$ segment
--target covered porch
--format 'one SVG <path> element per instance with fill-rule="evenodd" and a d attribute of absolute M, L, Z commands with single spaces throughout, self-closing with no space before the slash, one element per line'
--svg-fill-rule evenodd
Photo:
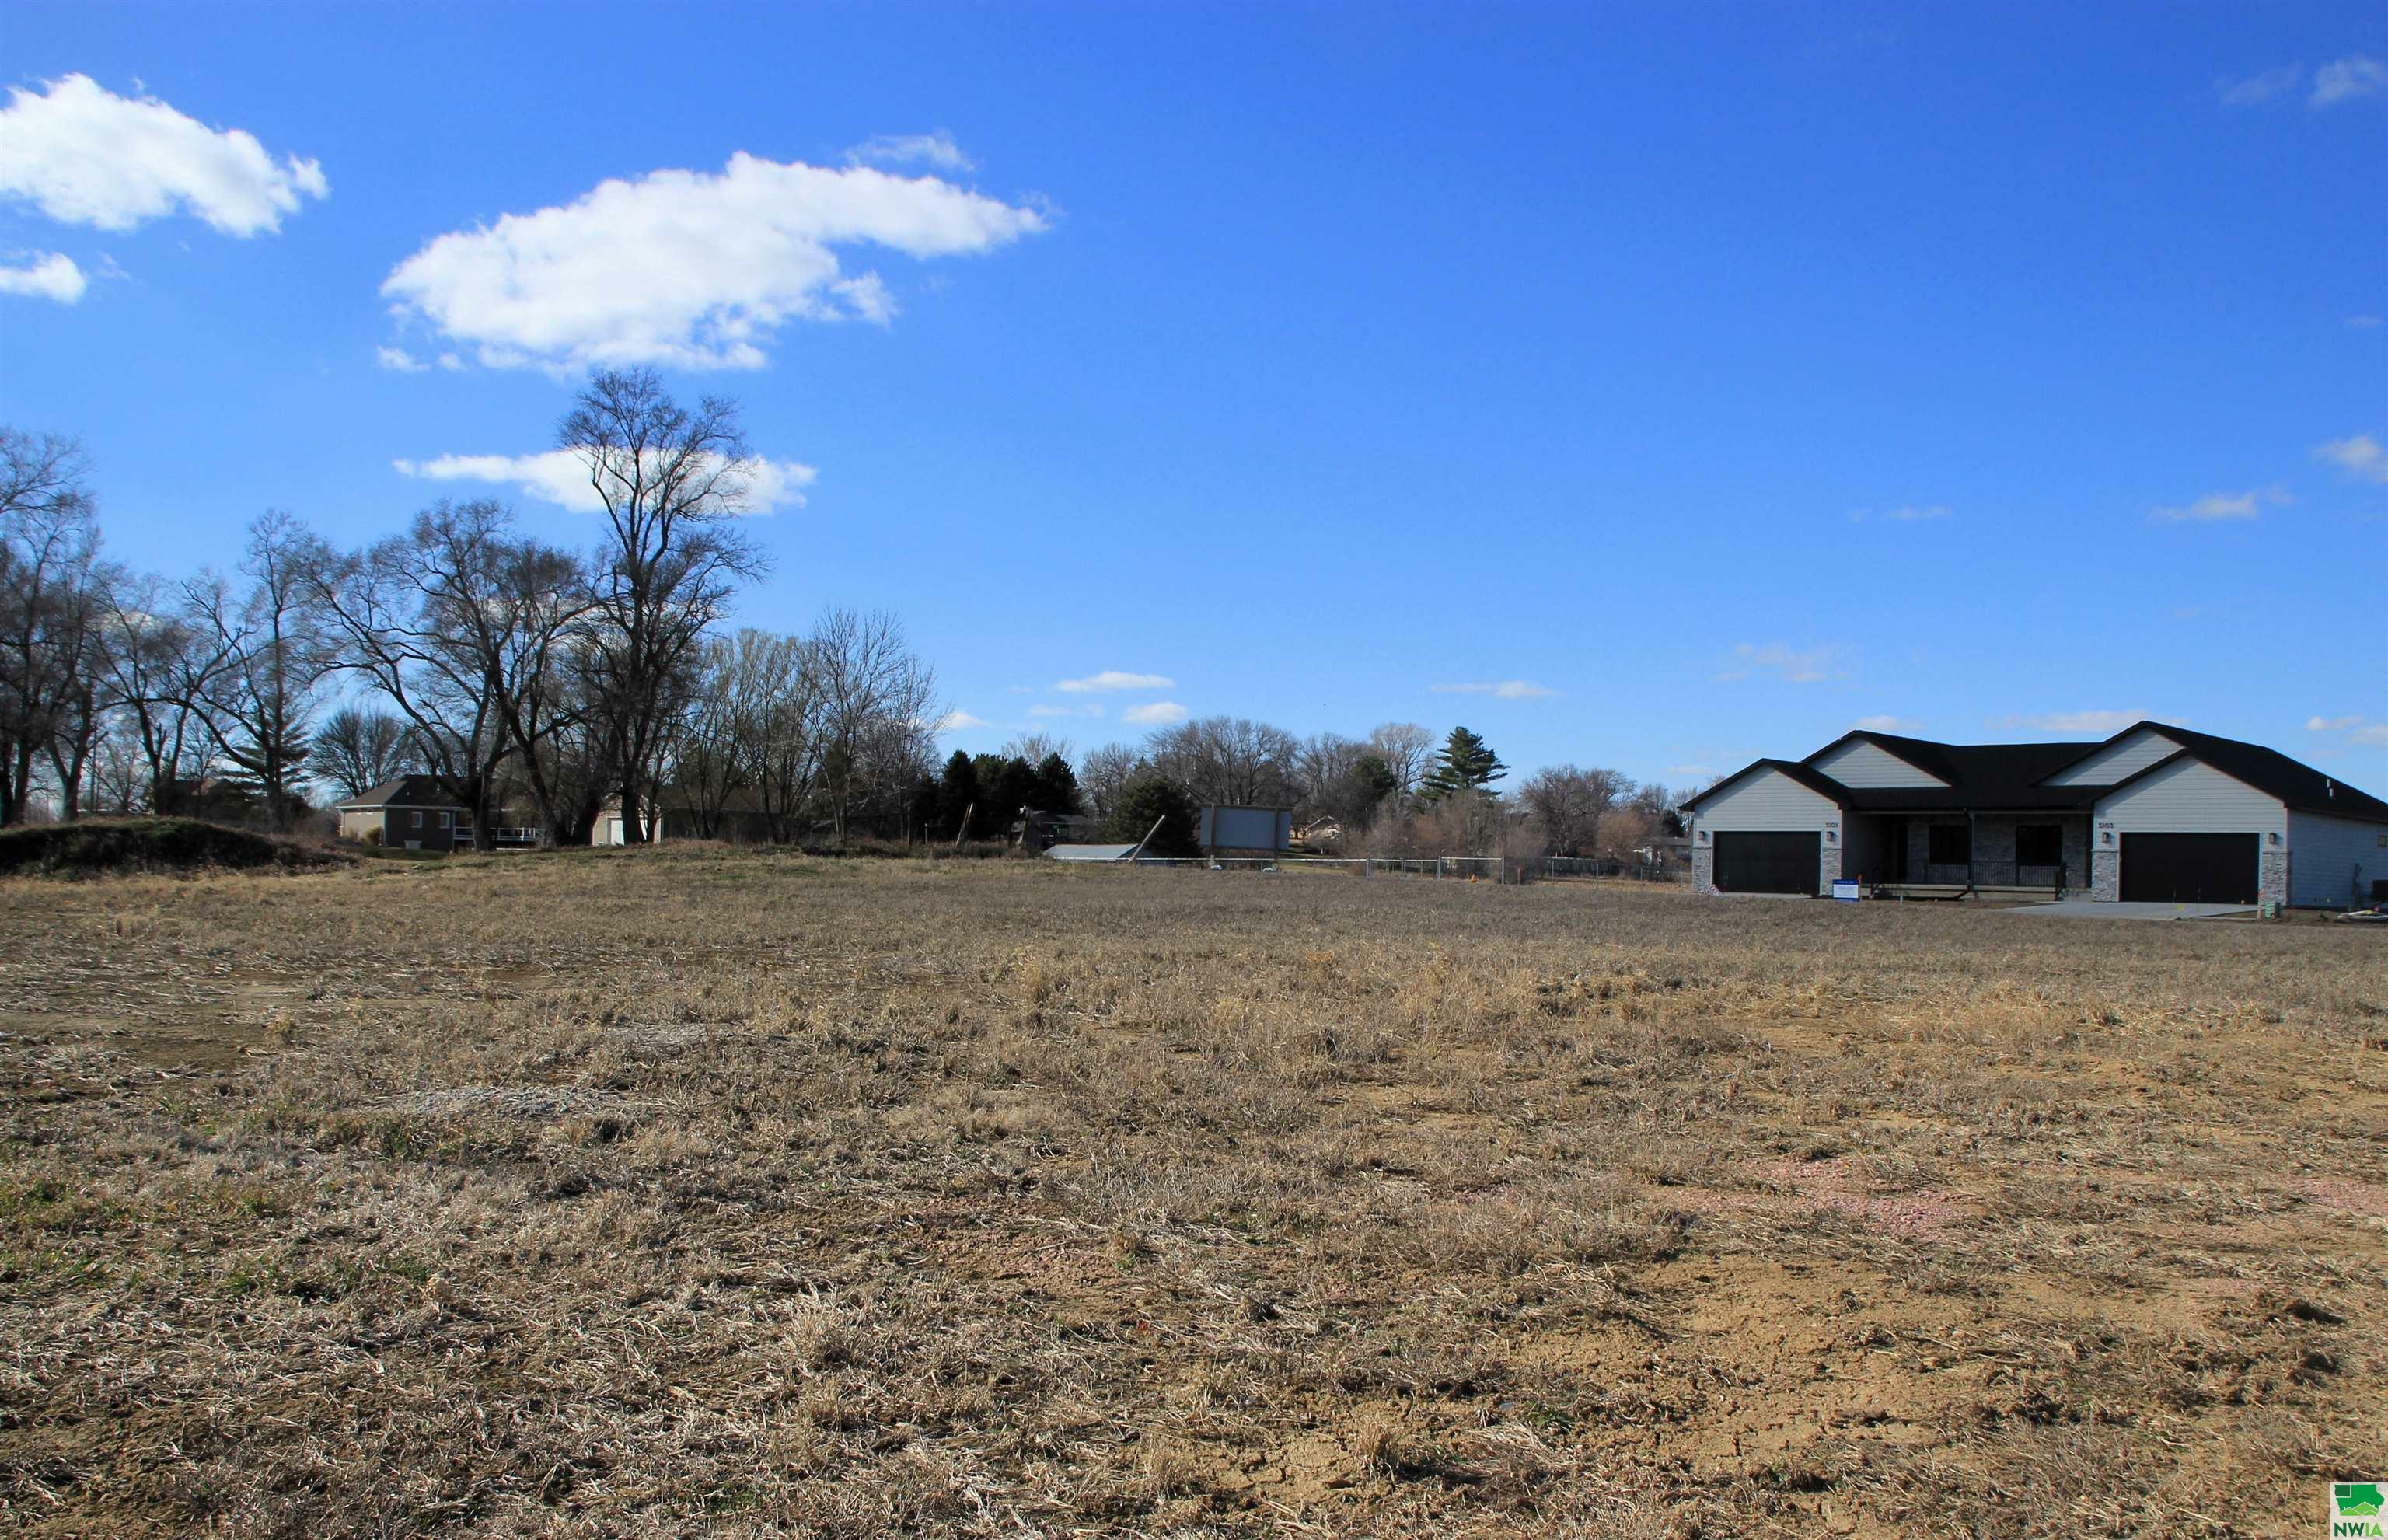
<path fill-rule="evenodd" d="M 2057 897 L 2088 892 L 2090 885 L 2090 819 L 2087 814 L 2046 812 L 1850 812 L 1846 819 L 1842 872 L 1887 895 L 1921 897 Z"/>

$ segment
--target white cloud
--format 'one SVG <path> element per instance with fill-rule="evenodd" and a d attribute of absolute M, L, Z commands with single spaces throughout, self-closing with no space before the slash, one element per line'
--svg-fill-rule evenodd
<path fill-rule="evenodd" d="M 2388 91 L 2388 64 L 2365 56 L 2350 56 L 2319 68 L 2316 72 L 2309 105 L 2317 109 Z"/>
<path fill-rule="evenodd" d="M 646 363 L 696 369 L 762 367 L 776 329 L 790 320 L 890 319 L 896 303 L 876 273 L 845 274 L 832 248 L 870 243 L 919 259 L 985 252 L 1048 227 L 1045 216 L 926 176 L 906 177 L 865 167 L 831 169 L 764 159 L 739 152 L 719 174 L 665 169 L 632 181 L 610 179 L 571 204 L 502 216 L 492 225 L 439 235 L 398 266 L 381 286 L 398 314 L 419 317 L 489 366 L 578 367 Z"/>
<path fill-rule="evenodd" d="M 988 727 L 989 722 L 966 711 L 958 708 L 947 712 L 932 724 L 932 732 L 943 735 L 971 729 Z"/>
<path fill-rule="evenodd" d="M 1734 649 L 1734 659 L 1738 666 L 1714 676 L 1721 682 L 1735 682 L 1749 678 L 1754 671 L 1762 670 L 1792 684 L 1818 682 L 1835 677 L 1845 677 L 1846 671 L 1836 667 L 1844 649 L 1833 643 L 1797 649 L 1780 641 L 1762 644 L 1740 643 Z"/>
<path fill-rule="evenodd" d="M 579 513 L 601 513 L 604 506 L 591 480 L 588 463 L 575 451 L 559 449 L 528 455 L 449 455 L 426 462 L 398 460 L 392 465 L 403 476 L 430 480 L 467 480 L 512 485 L 526 495 Z M 804 490 L 818 477 L 817 469 L 795 463 L 757 459 L 745 465 L 748 510 L 765 513 L 784 506 L 804 506 Z"/>
<path fill-rule="evenodd" d="M 2217 95 L 2224 105 L 2236 107 L 2258 105 L 2294 91 L 2305 77 L 2301 64 L 2290 64 L 2265 70 L 2239 80 L 2220 79 L 2216 82 Z"/>
<path fill-rule="evenodd" d="M 2360 480 L 2388 483 L 2388 449 L 2369 434 L 2356 434 L 2343 439 L 2328 441 L 2317 447 L 2314 453 L 2317 458 L 2335 465 L 2344 473 Z"/>
<path fill-rule="evenodd" d="M 2073 735 L 2107 737 L 2141 720 L 2166 719 L 2153 718 L 2148 712 L 2133 710 L 2089 709 L 2077 711 L 2009 716 L 1989 719 L 1988 726 L 2009 730 L 2026 729 Z"/>
<path fill-rule="evenodd" d="M 424 373 L 429 366 L 400 349 L 384 346 L 376 349 L 376 360 L 378 366 L 386 370 L 401 373 Z"/>
<path fill-rule="evenodd" d="M 1123 713 L 1123 721 L 1137 725 L 1167 725 L 1186 720 L 1189 714 L 1186 706 L 1175 702 L 1164 701 L 1145 704 L 1130 707 Z"/>
<path fill-rule="evenodd" d="M 1856 730 L 1901 734 L 1911 734 L 1920 730 L 1921 723 L 1888 714 L 1876 714 L 1859 718 L 1852 725 Z"/>
<path fill-rule="evenodd" d="M 1700 778 L 1711 777 L 1717 773 L 1714 768 L 1707 764 L 1687 763 L 1669 766 L 1666 770 L 1667 774 Z"/>
<path fill-rule="evenodd" d="M 2369 746 L 2388 745 L 2388 722 L 2370 722 L 2358 714 L 2329 718 L 2311 716 L 2305 725 L 2308 732 L 2326 733 L 2344 733 L 2347 745 Z"/>
<path fill-rule="evenodd" d="M 121 232 L 184 209 L 223 234 L 244 237 L 279 230 L 283 215 L 298 211 L 304 197 L 326 197 L 330 188 L 318 161 L 290 156 L 277 162 L 253 135 L 238 129 L 215 131 L 153 97 L 119 97 L 79 72 L 48 83 L 44 95 L 12 86 L 10 106 L 0 111 L 0 139 L 8 146 L 0 159 L 0 193 L 31 203 L 53 220 Z"/>
<path fill-rule="evenodd" d="M 1443 694 L 1480 694 L 1509 700 L 1554 697 L 1561 694 L 1557 690 L 1522 680 L 1512 680 L 1505 681 L 1473 682 L 1431 685 L 1430 692 Z"/>
<path fill-rule="evenodd" d="M 87 278 L 72 260 L 60 253 L 36 253 L 35 259 L 22 266 L 0 264 L 0 294 L 12 294 L 46 299 L 67 304 L 78 303 L 87 287 Z"/>
<path fill-rule="evenodd" d="M 1105 693 L 1136 690 L 1167 689 L 1175 687 L 1175 681 L 1165 676 L 1114 670 L 1104 670 L 1084 678 L 1058 681 L 1054 688 L 1064 693 Z"/>
<path fill-rule="evenodd" d="M 2256 518 L 2265 504 L 2282 505 L 2293 501 L 2285 490 L 2276 487 L 2236 492 L 2215 491 L 2184 505 L 2157 507 L 2151 510 L 2150 520 L 2160 523 L 2235 521 Z"/>
<path fill-rule="evenodd" d="M 1061 706 L 1041 703 L 1028 707 L 1028 715 L 1034 718 L 1046 719 L 1070 717 L 1101 717 L 1104 709 L 1100 705 L 1090 704 L 1081 706 Z"/>
<path fill-rule="evenodd" d="M 846 159 L 850 165 L 870 164 L 884 165 L 924 164 L 947 172 L 967 172 L 976 170 L 974 162 L 959 147 L 947 131 L 940 130 L 926 134 L 876 136 L 847 150 Z"/>
<path fill-rule="evenodd" d="M 2383 318 L 2376 314 L 2363 313 L 2347 316 L 2344 324 L 2351 328 L 2359 329 L 2372 329 L 2382 325 Z"/>

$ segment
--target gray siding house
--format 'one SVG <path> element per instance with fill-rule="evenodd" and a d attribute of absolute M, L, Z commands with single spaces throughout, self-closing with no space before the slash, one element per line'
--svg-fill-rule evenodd
<path fill-rule="evenodd" d="M 1951 745 L 1861 730 L 1798 761 L 1759 759 L 1686 803 L 1695 881 L 1702 893 L 1823 894 L 1842 878 L 1887 891 L 2064 894 L 2108 900 L 2344 906 L 2369 902 L 2388 885 L 2388 804 L 2268 748 L 2155 722 L 2140 722 L 2101 743 Z"/>

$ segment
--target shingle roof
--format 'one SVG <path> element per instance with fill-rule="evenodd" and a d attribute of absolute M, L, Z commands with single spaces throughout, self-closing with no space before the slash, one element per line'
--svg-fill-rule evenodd
<path fill-rule="evenodd" d="M 1851 788 L 1846 795 L 1847 805 L 1860 810 L 1898 811 L 1962 811 L 1969 808 L 2016 811 L 2088 810 L 2101 788 L 2044 785 L 2040 783 L 2096 745 L 2067 743 L 1998 745 L 1949 745 L 1869 733 L 1867 737 L 1950 783 L 1942 787 Z"/>
<path fill-rule="evenodd" d="M 2218 770 L 2279 799 L 2291 809 L 2376 822 L 2388 822 L 2388 803 L 2270 748 L 2161 723 L 2141 723 L 2184 746 L 2192 756 Z"/>
<path fill-rule="evenodd" d="M 2388 804 L 2267 747 L 2144 720 L 2099 743 L 1955 745 L 1865 731 L 1846 734 L 1802 762 L 1760 758 L 1686 802 L 1688 809 L 1754 771 L 1771 769 L 1856 812 L 2088 811 L 2113 785 L 2049 785 L 2048 779 L 2106 746 L 2147 728 L 2179 745 L 2189 755 L 2300 811 L 2388 823 Z M 1810 762 L 1853 738 L 1868 741 L 1947 783 L 1944 786 L 1857 788 L 1833 779 Z"/>
<path fill-rule="evenodd" d="M 437 777 L 426 774 L 408 774 L 385 782 L 359 795 L 336 803 L 335 809 L 363 810 L 386 807 L 399 807 L 463 809 L 464 805 L 442 789 Z"/>
<path fill-rule="evenodd" d="M 1683 807 L 1689 808 L 1757 770 L 1772 770 L 1814 792 L 1837 802 L 1846 802 L 1851 790 L 1838 782 L 1803 763 L 1770 758 L 1761 758 L 1711 785 L 1685 802 Z"/>

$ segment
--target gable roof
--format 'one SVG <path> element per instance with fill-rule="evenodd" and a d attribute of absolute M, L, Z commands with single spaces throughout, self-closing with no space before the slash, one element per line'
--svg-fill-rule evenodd
<path fill-rule="evenodd" d="M 2270 748 L 2166 724 L 2142 720 L 2098 743 L 1953 745 L 1861 730 L 1843 735 L 1800 762 L 1761 758 L 1684 802 L 1686 811 L 1759 770 L 1772 770 L 1850 810 L 1865 812 L 2089 812 L 2102 795 L 2186 755 L 2281 801 L 2289 809 L 2388 824 L 2388 804 Z M 1853 739 L 1870 742 L 1948 784 L 1913 787 L 1849 787 L 1813 767 L 1813 762 Z M 2100 785 L 2051 785 L 2049 779 L 2143 730 L 2152 731 L 2179 745 L 2179 752 L 2115 783 Z"/>
<path fill-rule="evenodd" d="M 1920 740 L 1900 740 L 1909 752 L 1932 762 L 1921 765 L 1949 783 L 1945 786 L 1870 788 L 1851 791 L 1850 806 L 1859 810 L 1960 811 L 1971 808 L 2013 811 L 2087 810 L 2094 800 L 2094 788 L 2043 785 L 2045 779 L 2077 758 L 2083 745 L 2071 743 L 1968 745 L 1927 744 Z"/>
<path fill-rule="evenodd" d="M 2128 733 L 2146 727 L 2178 744 L 2190 756 L 2254 788 L 2280 799 L 2288 809 L 2374 822 L 2388 822 L 2388 804 L 2273 749 L 2162 723 L 2143 722 L 2125 731 Z M 2126 784 L 2180 757 L 2175 754 L 2116 783 Z"/>
<path fill-rule="evenodd" d="M 1761 757 L 1736 772 L 1719 781 L 1681 805 L 1684 810 L 1695 808 L 1702 802 L 1757 771 L 1769 770 L 1781 773 L 1807 789 L 1835 802 L 1846 805 L 1853 795 L 1852 790 L 1805 763 Z"/>
<path fill-rule="evenodd" d="M 1865 729 L 1857 729 L 1848 732 L 1807 757 L 1801 763 L 1812 765 L 1852 741 L 1871 744 L 1916 769 L 1945 782 L 1952 782 L 1955 778 L 1944 756 L 1950 745 Z"/>
<path fill-rule="evenodd" d="M 352 797 L 335 803 L 335 810 L 369 810 L 387 807 L 464 809 L 464 805 L 442 789 L 437 777 L 426 774 L 409 774 L 393 778 Z"/>

